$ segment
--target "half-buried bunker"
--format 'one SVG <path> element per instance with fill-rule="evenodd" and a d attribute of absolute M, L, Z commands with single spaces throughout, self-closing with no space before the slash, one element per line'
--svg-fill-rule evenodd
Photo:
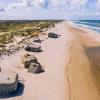
<path fill-rule="evenodd" d="M 0 94 L 9 94 L 15 92 L 17 89 L 18 78 L 18 74 L 17 74 L 14 72 L 9 70 L 1 69 L 0 72 Z"/>
<path fill-rule="evenodd" d="M 22 63 L 23 63 L 25 68 L 27 68 L 29 73 L 32 73 L 37 74 L 45 71 L 43 70 L 41 65 L 38 61 L 36 57 L 34 55 L 26 54 L 22 57 Z"/>
<path fill-rule="evenodd" d="M 50 32 L 49 34 L 48 32 L 48 37 L 51 38 L 59 38 L 60 35 L 56 34 L 57 33 Z"/>
<path fill-rule="evenodd" d="M 42 50 L 41 51 L 41 46 L 36 45 L 32 44 L 28 45 L 27 45 L 25 49 L 26 51 L 35 52 L 41 52 Z"/>

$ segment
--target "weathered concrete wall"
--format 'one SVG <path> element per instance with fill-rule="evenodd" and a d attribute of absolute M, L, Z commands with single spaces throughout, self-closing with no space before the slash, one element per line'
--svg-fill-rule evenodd
<path fill-rule="evenodd" d="M 0 94 L 8 94 L 16 91 L 18 82 L 18 74 L 17 74 L 14 72 L 7 70 L 9 71 L 5 71 L 7 72 L 1 70 L 0 75 Z"/>
<path fill-rule="evenodd" d="M 15 92 L 17 88 L 17 82 L 18 84 L 17 80 L 14 84 L 0 84 L 0 94 L 7 94 Z"/>

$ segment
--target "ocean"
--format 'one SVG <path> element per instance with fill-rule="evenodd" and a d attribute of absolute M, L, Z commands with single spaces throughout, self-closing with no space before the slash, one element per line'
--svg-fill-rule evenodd
<path fill-rule="evenodd" d="M 82 27 L 86 27 L 91 29 L 97 32 L 98 33 L 100 33 L 100 20 L 74 20 L 73 22 L 77 25 Z"/>

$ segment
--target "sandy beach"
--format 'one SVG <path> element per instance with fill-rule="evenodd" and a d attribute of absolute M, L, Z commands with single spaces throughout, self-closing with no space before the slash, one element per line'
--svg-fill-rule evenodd
<path fill-rule="evenodd" d="M 62 22 L 55 25 L 55 28 L 50 29 L 45 33 L 53 32 L 58 34 L 61 35 L 59 38 L 55 39 L 50 38 L 49 39 L 47 35 L 40 35 L 39 39 L 43 39 L 43 41 L 40 45 L 41 45 L 43 52 L 36 53 L 28 52 L 27 52 L 23 49 L 8 57 L 9 56 L 3 56 L 3 59 L 0 59 L 0 66 L 3 68 L 10 69 L 18 73 L 19 77 L 19 81 L 23 84 L 23 87 L 20 87 L 18 95 L 12 97 L 12 96 L 5 98 L 0 98 L 0 100 L 100 100 L 100 84 L 99 86 L 100 81 L 99 77 L 100 77 L 99 71 L 100 59 L 99 54 L 100 56 L 100 35 L 89 29 L 79 27 L 70 22 Z M 34 54 L 43 67 L 45 71 L 45 72 L 38 74 L 32 74 L 27 72 L 27 69 L 24 69 L 21 60 L 21 55 L 22 57 L 25 53 Z"/>
<path fill-rule="evenodd" d="M 71 99 L 69 100 L 99 100 L 100 98 L 99 82 L 100 83 L 98 78 L 99 78 L 97 74 L 98 74 L 97 72 L 99 71 L 96 65 L 100 59 L 98 58 L 100 50 L 97 54 L 96 49 L 96 48 L 100 46 L 100 39 L 99 41 L 100 35 L 98 34 L 97 34 L 90 30 L 89 29 L 79 28 L 75 29 L 77 28 L 70 26 L 69 29 L 72 34 L 73 32 L 74 37 L 73 46 L 72 44 L 70 59 L 71 59 L 69 65 L 68 69 L 69 75 L 71 96 L 70 95 Z M 96 60 L 93 60 L 94 59 Z M 99 68 L 99 65 L 98 66 Z"/>

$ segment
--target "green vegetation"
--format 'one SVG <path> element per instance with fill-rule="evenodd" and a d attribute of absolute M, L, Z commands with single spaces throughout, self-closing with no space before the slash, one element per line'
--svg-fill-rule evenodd
<path fill-rule="evenodd" d="M 35 32 L 40 32 L 44 29 L 47 28 L 55 26 L 54 25 L 54 23 L 57 23 L 63 20 L 49 20 L 45 21 L 41 20 L 30 21 L 32 20 L 26 21 L 22 20 L 24 21 L 0 21 L 0 33 L 4 33 L 5 34 L 1 34 L 0 37 L 0 43 L 10 43 L 8 42 L 12 41 L 12 39 L 15 35 L 26 36 L 30 35 Z"/>
<path fill-rule="evenodd" d="M 0 43 L 5 43 L 10 42 L 13 36 L 12 34 L 2 34 L 4 35 L 0 35 Z"/>

